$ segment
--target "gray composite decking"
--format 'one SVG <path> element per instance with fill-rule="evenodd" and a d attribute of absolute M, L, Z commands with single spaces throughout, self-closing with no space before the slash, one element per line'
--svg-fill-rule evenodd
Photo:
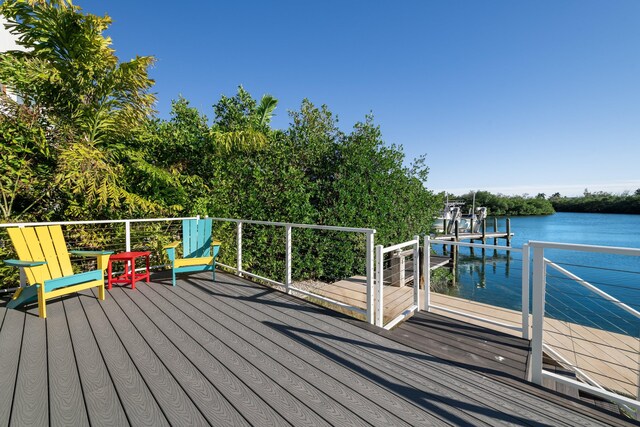
<path fill-rule="evenodd" d="M 151 425 L 280 425 L 382 425 L 607 425 L 620 421 L 594 412 L 577 401 L 559 402 L 559 395 L 539 389 L 535 393 L 407 346 L 352 322 L 344 316 L 234 276 L 219 273 L 214 284 L 206 274 L 182 275 L 176 287 L 170 286 L 170 279 L 157 278 L 150 284 L 138 283 L 135 290 L 114 287 L 101 302 L 89 291 L 49 302 L 47 321 L 37 318 L 37 308 L 10 311 L 0 306 L 0 425 Z"/>

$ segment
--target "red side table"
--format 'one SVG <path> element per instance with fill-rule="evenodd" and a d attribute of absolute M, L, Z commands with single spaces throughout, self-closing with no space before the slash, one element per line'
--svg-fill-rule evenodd
<path fill-rule="evenodd" d="M 131 289 L 135 289 L 135 282 L 139 280 L 146 279 L 146 282 L 149 283 L 149 257 L 152 252 L 124 252 L 116 254 L 110 256 L 108 263 L 108 282 L 107 289 L 112 289 L 112 283 L 131 283 Z M 112 272 L 112 261 L 123 262 L 124 266 L 124 274 L 113 278 Z M 145 258 L 146 264 L 145 272 L 141 273 L 136 273 L 136 267 L 135 266 L 137 258 Z"/>

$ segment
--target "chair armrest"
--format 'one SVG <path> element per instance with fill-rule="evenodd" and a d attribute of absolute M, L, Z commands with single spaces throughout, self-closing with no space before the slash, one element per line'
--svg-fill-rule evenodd
<path fill-rule="evenodd" d="M 11 259 L 2 261 L 6 264 L 10 266 L 17 267 L 33 267 L 46 264 L 46 261 L 22 261 L 20 260 Z"/>
<path fill-rule="evenodd" d="M 174 249 L 182 243 L 179 241 L 175 241 L 171 243 L 163 246 L 164 249 Z"/>
<path fill-rule="evenodd" d="M 211 244 L 211 246 L 220 246 L 221 244 L 221 242 L 216 240 L 213 240 Z"/>
<path fill-rule="evenodd" d="M 84 257 L 95 257 L 97 264 L 97 268 L 104 271 L 108 262 L 109 256 L 115 252 L 113 251 L 96 251 L 78 250 L 74 250 L 69 252 L 71 254 Z"/>
<path fill-rule="evenodd" d="M 110 255 L 114 253 L 113 251 L 94 251 L 78 250 L 74 250 L 69 252 L 71 254 L 84 257 L 95 257 L 105 255 Z"/>

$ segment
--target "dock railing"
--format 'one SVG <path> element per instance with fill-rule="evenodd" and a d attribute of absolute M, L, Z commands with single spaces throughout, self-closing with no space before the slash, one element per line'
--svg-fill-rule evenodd
<path fill-rule="evenodd" d="M 445 241 L 438 239 L 434 239 L 427 235 L 424 239 L 423 271 L 425 272 L 425 287 L 424 310 L 429 311 L 436 310 L 473 321 L 519 333 L 525 339 L 529 339 L 530 335 L 529 290 L 529 247 L 526 243 L 522 248 L 496 245 L 471 243 L 458 241 Z M 504 316 L 496 317 L 477 313 L 490 305 L 485 305 L 473 312 L 463 307 L 455 307 L 447 306 L 442 302 L 438 303 L 434 300 L 431 274 L 427 274 L 430 270 L 432 248 L 450 246 L 452 253 L 462 247 L 477 249 L 483 251 L 506 251 L 508 258 L 511 253 L 522 253 L 521 297 L 520 316 L 511 318 L 515 316 Z M 503 317 L 512 317 L 504 320 Z M 454 275 L 457 273 L 454 268 Z"/>
<path fill-rule="evenodd" d="M 419 253 L 420 245 L 420 237 L 415 235 L 413 240 L 387 247 L 376 245 L 376 277 L 375 281 L 376 297 L 376 325 L 389 330 L 415 312 L 420 310 L 420 257 Z M 413 281 L 411 304 L 406 304 L 403 299 L 400 303 L 407 307 L 399 307 L 402 311 L 385 324 L 385 287 L 395 286 L 399 288 L 404 287 L 409 281 Z M 394 255 L 392 260 L 387 258 L 386 262 L 394 264 L 385 269 L 385 255 L 389 258 L 390 253 Z"/>
<path fill-rule="evenodd" d="M 533 253 L 533 326 L 531 372 L 531 381 L 541 385 L 544 379 L 552 380 L 616 403 L 632 417 L 637 418 L 640 410 L 640 315 L 638 303 L 640 299 L 640 249 L 531 241 L 530 245 Z M 610 257 L 623 257 L 632 261 L 627 265 L 636 266 L 636 270 L 623 270 L 594 265 L 591 257 L 580 263 L 554 262 L 546 257 L 552 249 L 555 257 L 565 259 L 568 253 L 589 253 L 604 258 L 603 263 Z M 545 370 L 543 366 L 543 353 L 550 355 L 564 368 L 574 372 L 576 379 Z M 586 281 L 574 272 L 579 270 L 587 274 L 592 268 L 607 271 L 606 282 Z M 614 292 L 625 295 L 628 304 L 613 296 Z M 561 317 L 570 321 L 559 321 L 558 313 L 562 313 Z M 594 321 L 594 327 L 587 325 Z"/>

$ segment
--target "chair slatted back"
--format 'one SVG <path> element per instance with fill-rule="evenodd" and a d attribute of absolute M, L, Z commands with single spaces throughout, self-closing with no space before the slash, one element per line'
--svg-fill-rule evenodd
<path fill-rule="evenodd" d="M 210 218 L 183 220 L 183 258 L 193 258 L 211 256 L 212 228 L 212 221 Z"/>
<path fill-rule="evenodd" d="M 31 285 L 38 283 L 42 283 L 46 280 L 69 276 L 74 274 L 71 264 L 69 255 L 61 228 L 58 224 L 53 226 L 40 226 L 34 227 L 12 228 L 7 229 L 19 259 L 23 261 L 46 261 L 46 264 L 40 266 L 25 268 L 27 279 Z"/>

